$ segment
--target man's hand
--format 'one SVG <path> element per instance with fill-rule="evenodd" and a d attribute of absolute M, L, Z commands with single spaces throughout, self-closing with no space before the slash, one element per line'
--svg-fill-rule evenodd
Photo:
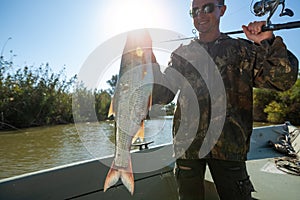
<path fill-rule="evenodd" d="M 268 31 L 262 32 L 262 26 L 266 24 L 266 22 L 264 21 L 256 22 L 256 21 L 248 24 L 248 26 L 243 25 L 242 28 L 247 38 L 258 44 L 260 44 L 262 40 L 269 39 L 271 39 L 273 36 L 273 31 Z"/>

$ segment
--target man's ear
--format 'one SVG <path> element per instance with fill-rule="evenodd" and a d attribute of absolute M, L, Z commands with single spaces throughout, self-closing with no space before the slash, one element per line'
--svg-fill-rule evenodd
<path fill-rule="evenodd" d="M 225 6 L 227 5 L 223 5 L 221 8 L 221 11 L 220 16 L 223 16 L 225 13 L 227 7 Z"/>

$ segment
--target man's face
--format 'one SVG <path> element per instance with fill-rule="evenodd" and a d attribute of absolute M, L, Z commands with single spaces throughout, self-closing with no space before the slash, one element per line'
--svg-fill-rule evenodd
<path fill-rule="evenodd" d="M 192 5 L 192 10 L 195 11 L 194 18 L 193 16 L 194 24 L 195 28 L 201 33 L 212 33 L 219 30 L 220 17 L 224 14 L 225 10 L 225 6 L 218 6 L 219 4 L 217 0 L 193 0 Z M 198 12 L 197 10 L 198 7 Z"/>

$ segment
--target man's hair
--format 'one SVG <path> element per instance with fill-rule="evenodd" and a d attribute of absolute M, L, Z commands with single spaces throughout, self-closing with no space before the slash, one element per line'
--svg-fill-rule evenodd
<path fill-rule="evenodd" d="M 225 4 L 225 0 L 218 0 L 218 1 L 220 5 L 224 5 Z"/>
<path fill-rule="evenodd" d="M 225 5 L 225 0 L 218 0 L 218 3 L 221 5 Z M 191 6 L 193 1 L 194 0 L 191 0 Z"/>
<path fill-rule="evenodd" d="M 221 5 L 225 5 L 225 0 L 218 0 L 218 4 Z M 192 7 L 192 4 L 194 0 L 191 0 L 190 6 Z"/>

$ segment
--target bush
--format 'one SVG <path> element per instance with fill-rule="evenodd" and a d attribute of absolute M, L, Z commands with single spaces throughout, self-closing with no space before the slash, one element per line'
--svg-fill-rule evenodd
<path fill-rule="evenodd" d="M 32 66 L 30 67 L 26 66 L 14 72 L 8 72 L 7 67 L 2 65 L 0 68 L 0 102 L 1 124 L 0 129 L 5 129 L 9 127 L 16 127 L 21 128 L 25 127 L 46 125 L 53 124 L 69 123 L 73 121 L 72 116 L 72 110 L 71 103 L 72 99 L 69 91 L 76 78 L 77 77 L 73 77 L 69 80 L 66 80 L 63 70 L 57 74 L 53 73 L 48 64 L 36 68 Z"/>
<path fill-rule="evenodd" d="M 285 120 L 286 113 L 286 109 L 284 105 L 276 102 L 277 101 L 273 101 L 269 104 L 268 104 L 264 110 L 265 113 L 267 113 L 267 120 L 272 123 L 283 123 Z"/>
<path fill-rule="evenodd" d="M 264 121 L 274 123 L 281 123 L 285 121 L 289 121 L 295 125 L 300 125 L 300 79 L 298 79 L 295 84 L 292 88 L 286 91 L 282 92 L 276 92 L 271 90 L 261 89 L 254 89 L 254 93 L 253 97 L 254 103 L 254 121 Z"/>
<path fill-rule="evenodd" d="M 278 93 L 274 91 L 266 89 L 262 89 L 254 88 L 253 93 L 253 120 L 255 121 L 259 121 L 263 122 L 267 121 L 267 113 L 264 112 L 264 110 L 267 105 L 273 101 L 278 99 Z"/>

